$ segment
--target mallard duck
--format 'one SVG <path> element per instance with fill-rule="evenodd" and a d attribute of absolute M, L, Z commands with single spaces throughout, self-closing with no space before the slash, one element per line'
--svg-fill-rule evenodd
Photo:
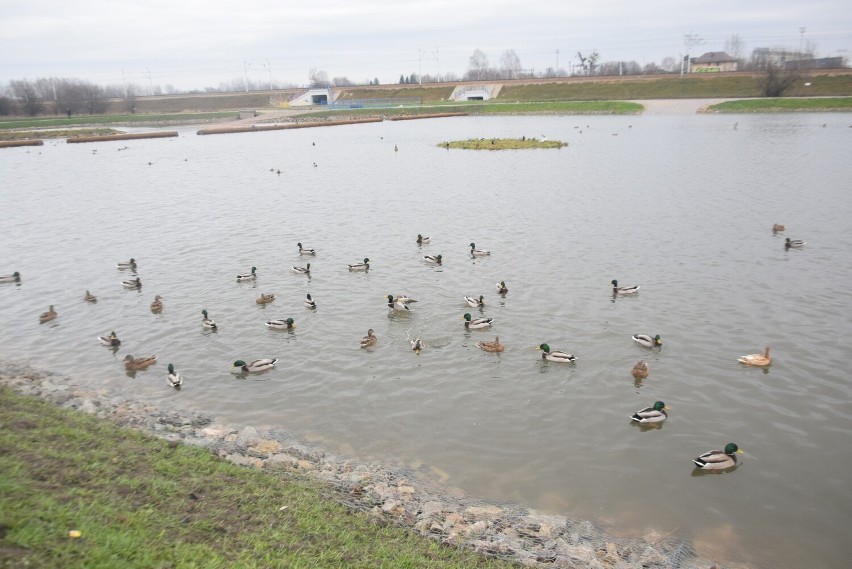
<path fill-rule="evenodd" d="M 773 225 L 772 229 L 773 233 L 783 232 L 787 228 L 782 224 L 776 224 L 778 223 L 774 224 Z"/>
<path fill-rule="evenodd" d="M 263 293 L 258 297 L 256 299 L 256 304 L 263 305 L 273 302 L 275 299 L 275 293 Z"/>
<path fill-rule="evenodd" d="M 253 280 L 256 278 L 256 267 L 253 266 L 250 273 L 238 274 L 236 278 L 238 282 L 241 282 Z"/>
<path fill-rule="evenodd" d="M 429 243 L 430 241 L 430 237 L 425 237 L 420 234 L 418 234 L 416 243 L 421 245 Z"/>
<path fill-rule="evenodd" d="M 705 470 L 722 470 L 733 467 L 737 465 L 737 457 L 734 455 L 743 453 L 735 443 L 729 443 L 725 446 L 724 451 L 718 450 L 712 450 L 701 455 L 693 460 L 697 468 Z"/>
<path fill-rule="evenodd" d="M 113 330 L 108 336 L 99 336 L 98 341 L 102 344 L 111 347 L 118 347 L 122 342 L 117 338 L 116 334 Z"/>
<path fill-rule="evenodd" d="M 408 305 L 411 303 L 400 299 L 399 297 L 395 299 L 392 294 L 387 296 L 388 302 L 388 308 L 397 311 L 410 311 L 411 309 Z"/>
<path fill-rule="evenodd" d="M 568 363 L 572 363 L 576 361 L 576 356 L 560 351 L 552 351 L 547 343 L 543 343 L 536 349 L 542 351 L 542 359 L 550 361 Z"/>
<path fill-rule="evenodd" d="M 297 245 L 299 249 L 299 254 L 302 255 L 306 255 L 315 256 L 316 254 L 316 250 L 311 248 L 304 248 L 301 243 L 297 243 Z"/>
<path fill-rule="evenodd" d="M 638 379 L 642 379 L 648 377 L 649 370 L 648 366 L 645 360 L 641 360 L 634 365 L 631 372 L 634 378 Z"/>
<path fill-rule="evenodd" d="M 419 338 L 415 338 L 417 339 L 411 340 L 411 342 L 412 350 L 419 355 L 419 354 L 425 347 L 425 343 Z"/>
<path fill-rule="evenodd" d="M 53 320 L 58 316 L 54 308 L 54 305 L 50 305 L 48 310 L 40 315 L 39 320 L 40 323 L 45 323 L 49 321 Z"/>
<path fill-rule="evenodd" d="M 785 249 L 796 248 L 801 248 L 805 246 L 805 242 L 801 240 L 792 240 L 789 238 L 785 238 Z"/>
<path fill-rule="evenodd" d="M 352 264 L 348 265 L 349 271 L 367 271 L 370 267 L 368 258 L 364 258 L 363 263 Z"/>
<path fill-rule="evenodd" d="M 16 271 L 11 275 L 0 276 L 0 283 L 9 283 L 13 282 L 17 283 L 21 280 L 19 272 Z"/>
<path fill-rule="evenodd" d="M 464 326 L 468 329 L 481 329 L 486 328 L 491 326 L 494 318 L 481 318 L 473 319 L 469 313 L 465 313 L 463 317 L 465 321 Z"/>
<path fill-rule="evenodd" d="M 202 312 L 203 317 L 202 320 L 202 326 L 204 329 L 217 330 L 217 325 L 214 320 L 213 320 L 208 317 L 208 313 L 206 309 L 203 309 Z"/>
<path fill-rule="evenodd" d="M 505 281 L 501 281 L 500 283 L 497 283 L 496 287 L 498 294 L 504 295 L 508 292 L 508 288 L 506 286 Z"/>
<path fill-rule="evenodd" d="M 374 346 L 377 342 L 377 338 L 374 333 L 374 329 L 369 329 L 366 336 L 361 339 L 360 344 L 360 348 L 365 348 Z"/>
<path fill-rule="evenodd" d="M 653 406 L 642 409 L 632 415 L 632 420 L 642 424 L 657 423 L 667 420 L 667 415 L 666 410 L 670 409 L 661 401 L 657 401 Z"/>
<path fill-rule="evenodd" d="M 130 258 L 129 262 L 120 262 L 116 264 L 117 269 L 122 270 L 130 269 L 135 270 L 137 269 L 137 265 L 134 258 Z"/>
<path fill-rule="evenodd" d="M 495 341 L 481 341 L 476 344 L 476 346 L 485 351 L 490 352 L 504 352 L 504 345 L 499 341 L 499 337 L 495 337 Z"/>
<path fill-rule="evenodd" d="M 182 385 L 183 379 L 179 372 L 175 372 L 173 364 L 169 363 L 168 366 L 168 371 L 167 380 L 169 384 L 173 387 L 177 389 Z"/>
<path fill-rule="evenodd" d="M 150 311 L 157 313 L 162 311 L 163 307 L 162 298 L 160 295 L 156 295 L 154 300 L 150 306 Z"/>
<path fill-rule="evenodd" d="M 618 281 L 614 279 L 611 283 L 613 287 L 612 291 L 614 295 L 620 294 L 622 295 L 633 294 L 638 292 L 640 288 L 639 285 L 628 287 L 618 287 Z"/>
<path fill-rule="evenodd" d="M 426 262 L 439 265 L 442 265 L 442 256 L 443 255 L 439 254 L 435 256 L 431 255 L 425 255 L 423 258 Z"/>
<path fill-rule="evenodd" d="M 312 298 L 311 294 L 308 293 L 304 302 L 306 307 L 311 309 L 315 309 L 317 307 L 316 303 Z"/>
<path fill-rule="evenodd" d="M 482 294 L 478 298 L 470 296 L 465 296 L 464 299 L 467 304 L 471 307 L 480 308 L 484 306 L 484 298 Z"/>
<path fill-rule="evenodd" d="M 649 335 L 639 334 L 635 334 L 631 337 L 634 341 L 643 346 L 649 348 L 659 347 L 663 344 L 659 334 L 653 337 Z"/>
<path fill-rule="evenodd" d="M 274 367 L 277 363 L 278 359 L 272 358 L 274 359 L 261 359 L 255 360 L 247 364 L 244 360 L 238 360 L 234 362 L 234 367 L 239 368 L 241 372 L 248 373 L 254 373 L 266 371 Z"/>
<path fill-rule="evenodd" d="M 97 298 L 88 291 L 90 290 L 86 290 L 86 295 L 85 293 L 84 299 L 86 302 L 95 303 L 97 302 Z"/>
<path fill-rule="evenodd" d="M 490 255 L 490 251 L 486 250 L 478 249 L 477 250 L 474 242 L 470 243 L 471 252 L 471 256 L 475 257 L 479 256 L 483 256 Z"/>
<path fill-rule="evenodd" d="M 125 368 L 130 371 L 144 369 L 157 362 L 157 356 L 151 356 L 136 358 L 128 354 L 124 359 Z"/>
<path fill-rule="evenodd" d="M 122 285 L 126 288 L 141 288 L 141 281 L 139 277 L 135 278 L 137 279 L 134 279 L 122 281 Z"/>
<path fill-rule="evenodd" d="M 310 276 L 310 263 L 308 263 L 306 267 L 299 267 L 295 266 L 291 267 L 293 271 L 297 273 L 298 274 L 306 275 Z"/>
<path fill-rule="evenodd" d="M 767 345 L 764 354 L 755 354 L 745 355 L 738 358 L 738 362 L 752 366 L 767 366 L 771 365 L 772 361 L 770 354 L 770 349 Z"/>
<path fill-rule="evenodd" d="M 268 328 L 278 330 L 291 330 L 295 328 L 294 320 L 292 318 L 283 319 L 271 320 L 265 323 Z"/>

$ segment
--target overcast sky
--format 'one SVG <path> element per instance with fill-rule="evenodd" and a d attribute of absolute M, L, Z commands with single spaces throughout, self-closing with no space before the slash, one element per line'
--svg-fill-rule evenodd
<path fill-rule="evenodd" d="M 849 56 L 852 45 L 852 2 L 846 0 L 718 0 L 707 2 L 676 0 L 591 0 L 585 3 L 562 0 L 239 0 L 0 0 L 0 86 L 14 79 L 61 77 L 89 80 L 102 85 L 128 82 L 181 89 L 214 87 L 247 77 L 254 82 L 305 85 L 311 68 L 325 71 L 329 78 L 346 77 L 357 83 L 377 78 L 383 83 L 398 81 L 400 74 L 464 74 L 473 50 L 480 49 L 488 56 L 490 65 L 498 68 L 503 51 L 515 50 L 523 68 L 538 71 L 557 66 L 568 70 L 579 52 L 598 51 L 602 61 L 638 61 L 641 65 L 686 53 L 685 35 L 703 40 L 689 50 L 691 55 L 724 50 L 726 40 L 736 33 L 744 43 L 746 56 L 756 47 L 784 47 L 797 51 L 801 41 L 816 45 L 818 56 Z"/>

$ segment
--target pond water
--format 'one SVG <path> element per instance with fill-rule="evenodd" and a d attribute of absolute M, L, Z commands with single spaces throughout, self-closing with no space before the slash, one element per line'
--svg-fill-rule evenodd
<path fill-rule="evenodd" d="M 0 275 L 21 271 L 23 283 L 0 285 L 1 357 L 68 374 L 84 384 L 105 384 L 142 399 L 165 400 L 214 413 L 219 421 L 280 427 L 328 448 L 364 459 L 426 463 L 445 483 L 478 497 L 524 503 L 545 511 L 592 520 L 618 535 L 670 534 L 691 540 L 700 554 L 724 562 L 771 568 L 846 567 L 852 551 L 847 535 L 852 518 L 852 386 L 844 370 L 852 324 L 852 212 L 849 116 L 837 114 L 787 114 L 762 116 L 658 115 L 619 117 L 467 117 L 202 137 L 185 127 L 178 138 L 69 145 L 61 142 L 0 152 L 0 200 L 4 212 Z M 560 150 L 483 152 L 441 149 L 444 139 L 544 136 L 570 143 Z M 697 476 L 690 459 L 730 441 L 744 449 L 739 468 L 722 474 Z M 628 417 L 659 399 L 672 409 L 660 429 L 640 429 Z M 233 360 L 278 357 L 274 371 L 243 377 L 230 373 Z M 124 290 L 115 264 L 135 257 L 142 290 Z M 158 365 L 128 377 L 121 362 L 125 355 L 159 355 Z M 767 370 L 742 366 L 736 359 L 770 345 L 775 362 Z M 408 315 L 388 314 L 386 296 L 405 293 L 419 300 Z M 535 347 L 542 343 L 576 355 L 576 364 L 544 362 Z M 464 330 L 462 315 L 493 317 L 491 331 Z M 631 334 L 661 334 L 663 349 L 650 351 L 631 340 Z M 186 378 L 181 392 L 168 388 L 165 368 L 170 361 Z M 502 354 L 484 353 L 474 345 L 497 334 L 507 347 Z M 634 297 L 612 298 L 610 280 L 642 287 Z M 297 325 L 293 332 L 268 330 L 265 320 L 291 317 Z M 123 343 L 115 354 L 95 340 L 113 329 Z M 649 361 L 650 376 L 635 382 L 629 371 L 640 358 Z M 375 349 L 358 347 L 369 327 L 379 336 Z M 220 325 L 213 333 L 201 329 L 202 308 Z M 52 303 L 60 316 L 41 326 L 37 317 Z M 346 265 L 370 258 L 371 271 L 351 274 Z M 257 266 L 257 281 L 237 284 L 236 275 Z M 483 310 L 466 307 L 463 296 L 483 294 Z M 296 242 L 318 249 L 316 258 L 299 257 Z M 784 237 L 807 241 L 802 250 L 784 250 Z M 275 303 L 259 307 L 256 296 L 276 292 Z M 161 294 L 166 308 L 158 315 L 147 308 Z M 420 336 L 427 348 L 417 356 L 408 342 Z M 443 255 L 440 268 L 423 262 L 425 254 Z M 492 254 L 471 259 L 470 242 Z M 86 288 L 99 297 L 96 305 L 82 301 Z M 308 311 L 302 301 L 309 292 L 319 307 Z M 290 270 L 311 262 L 310 278 Z M 504 280 L 510 292 L 497 296 L 495 283 Z M 429 245 L 416 245 L 417 233 L 432 237 Z M 773 223 L 786 224 L 785 233 L 772 234 Z"/>

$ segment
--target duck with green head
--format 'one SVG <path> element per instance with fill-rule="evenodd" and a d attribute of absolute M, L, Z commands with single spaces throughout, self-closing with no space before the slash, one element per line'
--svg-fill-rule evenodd
<path fill-rule="evenodd" d="M 20 283 L 21 280 L 19 271 L 15 271 L 12 275 L 8 275 L 0 276 L 0 283 Z"/>
<path fill-rule="evenodd" d="M 631 420 L 641 424 L 658 423 L 667 420 L 667 415 L 666 411 L 670 408 L 661 401 L 656 401 L 654 405 L 640 410 L 632 415 Z"/>
<path fill-rule="evenodd" d="M 493 322 L 493 318 L 485 318 L 487 317 L 473 319 L 470 313 L 465 313 L 463 317 L 465 321 L 464 325 L 466 329 L 482 329 L 489 328 Z"/>
<path fill-rule="evenodd" d="M 550 350 L 549 344 L 543 343 L 536 349 L 542 351 L 542 359 L 550 361 L 565 363 L 573 363 L 577 360 L 574 355 L 561 351 Z"/>
<path fill-rule="evenodd" d="M 181 374 L 175 371 L 173 364 L 169 363 L 168 366 L 168 371 L 167 380 L 169 384 L 176 389 L 178 389 L 181 387 L 183 380 Z"/>
<path fill-rule="evenodd" d="M 641 334 L 634 334 L 632 337 L 633 340 L 644 347 L 649 348 L 661 347 L 663 343 L 659 334 L 653 337 L 649 335 Z"/>
<path fill-rule="evenodd" d="M 469 246 L 471 250 L 470 253 L 472 257 L 486 256 L 490 255 L 490 251 L 476 248 L 475 243 L 471 242 Z"/>
<path fill-rule="evenodd" d="M 348 270 L 351 272 L 364 271 L 368 271 L 370 267 L 369 263 L 370 259 L 365 257 L 362 263 L 352 264 L 348 265 Z"/>
<path fill-rule="evenodd" d="M 692 460 L 697 468 L 704 470 L 723 470 L 737 466 L 738 462 L 736 455 L 744 452 L 734 443 L 728 443 L 723 450 L 711 450 Z"/>
<path fill-rule="evenodd" d="M 638 292 L 640 288 L 639 284 L 635 286 L 622 287 L 618 286 L 618 281 L 614 279 L 611 281 L 612 287 L 612 291 L 613 295 L 625 295 L 634 294 Z"/>
<path fill-rule="evenodd" d="M 293 330 L 295 327 L 294 321 L 291 317 L 286 319 L 282 319 L 270 320 L 265 323 L 268 328 L 276 330 Z"/>
<path fill-rule="evenodd" d="M 272 358 L 274 359 L 262 359 L 254 360 L 247 364 L 244 360 L 236 360 L 233 365 L 241 373 L 259 373 L 273 368 L 277 363 L 278 359 Z"/>
<path fill-rule="evenodd" d="M 250 281 L 256 279 L 256 267 L 253 266 L 250 273 L 238 274 L 237 277 L 237 281 L 240 282 Z"/>
<path fill-rule="evenodd" d="M 203 308 L 202 313 L 203 316 L 202 321 L 202 326 L 204 329 L 215 330 L 217 329 L 217 325 L 214 320 L 209 318 L 207 310 Z"/>

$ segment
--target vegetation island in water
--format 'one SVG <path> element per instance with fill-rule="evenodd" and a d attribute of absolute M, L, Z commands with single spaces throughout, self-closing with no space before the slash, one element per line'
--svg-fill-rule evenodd
<path fill-rule="evenodd" d="M 459 141 L 442 142 L 438 146 L 449 149 L 450 148 L 485 150 L 537 149 L 538 148 L 560 148 L 568 145 L 567 141 L 549 140 L 545 138 L 523 137 L 519 139 L 506 139 L 494 138 L 488 139 L 484 138 Z"/>

